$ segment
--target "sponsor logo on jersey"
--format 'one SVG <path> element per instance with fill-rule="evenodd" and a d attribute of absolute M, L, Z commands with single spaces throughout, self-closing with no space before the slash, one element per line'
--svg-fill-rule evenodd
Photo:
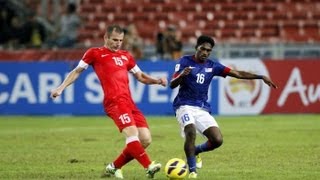
<path fill-rule="evenodd" d="M 205 72 L 212 72 L 212 68 L 205 68 Z"/>
<path fill-rule="evenodd" d="M 175 67 L 175 72 L 179 71 L 180 67 L 180 64 L 176 64 Z"/>

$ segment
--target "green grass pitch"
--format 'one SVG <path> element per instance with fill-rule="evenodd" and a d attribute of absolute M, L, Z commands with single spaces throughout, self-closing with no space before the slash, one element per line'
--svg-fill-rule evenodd
<path fill-rule="evenodd" d="M 121 151 L 125 144 L 123 135 L 119 133 L 111 120 L 104 116 L 100 117 L 93 116 L 83 117 L 5 116 L 0 116 L 0 179 L 99 179 L 105 163 L 113 160 Z M 266 116 L 216 116 L 224 137 L 224 144 L 218 149 L 212 152 L 202 154 L 203 162 L 203 168 L 198 171 L 198 179 L 209 180 L 250 180 L 254 179 L 265 180 L 315 180 L 320 179 L 320 115 L 270 115 Z M 180 130 L 174 117 L 147 117 L 153 137 L 153 142 L 147 150 L 151 158 L 160 162 L 164 165 L 170 159 L 175 157 L 184 159 L 183 140 L 180 136 Z M 123 168 L 125 179 L 134 180 L 146 179 L 144 170 L 136 161 L 132 161 Z M 155 179 L 167 179 L 162 169 Z M 198 135 L 196 142 L 200 143 L 206 139 Z"/>

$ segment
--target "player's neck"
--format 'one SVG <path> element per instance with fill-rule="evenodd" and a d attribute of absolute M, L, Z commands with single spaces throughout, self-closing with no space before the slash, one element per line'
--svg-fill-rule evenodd
<path fill-rule="evenodd" d="M 105 48 L 112 52 L 117 52 L 119 50 L 114 50 L 109 47 L 110 46 L 104 45 Z"/>
<path fill-rule="evenodd" d="M 201 61 L 197 58 L 195 57 L 197 56 L 193 55 L 192 58 L 196 63 L 202 64 L 206 61 Z"/>

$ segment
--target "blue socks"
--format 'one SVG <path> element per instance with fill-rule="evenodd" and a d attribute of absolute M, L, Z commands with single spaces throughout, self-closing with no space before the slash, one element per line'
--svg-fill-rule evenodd
<path fill-rule="evenodd" d="M 198 155 L 200 153 L 213 150 L 212 144 L 208 141 L 207 141 L 204 143 L 196 146 L 195 154 Z"/>
<path fill-rule="evenodd" d="M 189 172 L 196 172 L 196 159 L 194 155 L 193 157 L 189 157 L 188 156 L 187 161 L 189 168 Z"/>
<path fill-rule="evenodd" d="M 212 145 L 209 141 L 207 141 L 204 143 L 196 146 L 195 155 L 198 155 L 200 153 L 213 150 L 214 149 Z M 196 158 L 194 155 L 193 157 L 189 157 L 188 156 L 187 161 L 189 168 L 189 172 L 196 172 Z"/>

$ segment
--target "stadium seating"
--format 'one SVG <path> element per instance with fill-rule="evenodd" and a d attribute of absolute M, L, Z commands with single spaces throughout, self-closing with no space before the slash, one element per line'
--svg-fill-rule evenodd
<path fill-rule="evenodd" d="M 137 24 L 140 35 L 147 41 L 153 43 L 156 39 L 156 34 L 168 25 L 173 24 L 180 28 L 182 33 L 182 38 L 185 44 L 191 41 L 189 40 L 202 33 L 210 35 L 221 41 L 229 41 L 250 42 L 254 39 L 257 42 L 262 42 L 278 40 L 282 42 L 320 42 L 320 0 L 81 0 L 79 14 L 84 18 L 85 24 L 80 31 L 80 42 L 92 45 L 100 39 L 100 41 L 105 30 L 105 25 L 98 28 L 99 24 L 105 24 L 117 23 L 124 26 L 133 23 Z"/>

